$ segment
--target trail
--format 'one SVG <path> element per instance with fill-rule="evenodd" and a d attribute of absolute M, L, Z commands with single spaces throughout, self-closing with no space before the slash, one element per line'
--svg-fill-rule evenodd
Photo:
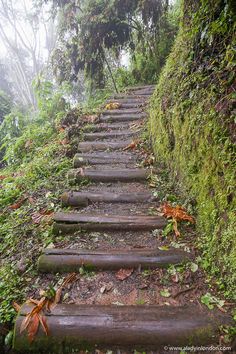
<path fill-rule="evenodd" d="M 33 343 L 29 344 L 25 336 L 19 333 L 22 320 L 29 310 L 30 305 L 24 305 L 16 322 L 15 348 L 21 353 L 66 353 L 79 352 L 100 353 L 99 350 L 112 350 L 118 353 L 131 353 L 135 350 L 156 353 L 180 352 L 171 350 L 171 346 L 209 345 L 218 341 L 218 325 L 228 322 L 228 317 L 217 311 L 207 311 L 196 299 L 199 282 L 195 284 L 195 279 L 191 272 L 183 279 L 178 279 L 178 274 L 172 274 L 173 283 L 169 285 L 166 270 L 168 266 L 183 264 L 194 260 L 194 254 L 160 243 L 159 235 L 168 222 L 158 210 L 159 203 L 148 184 L 148 179 L 152 171 L 150 167 L 140 167 L 141 158 L 139 151 L 129 148 L 142 132 L 143 124 L 147 118 L 146 105 L 154 89 L 153 85 L 130 89 L 127 93 L 115 95 L 108 102 L 118 102 L 121 106 L 115 110 L 105 110 L 98 121 L 84 135 L 84 141 L 78 144 L 78 152 L 74 158 L 74 169 L 68 174 L 75 183 L 85 183 L 82 187 L 63 192 L 62 199 L 64 210 L 54 215 L 54 232 L 61 237 L 70 233 L 72 242 L 68 243 L 62 241 L 57 248 L 45 249 L 38 262 L 38 270 L 44 274 L 82 272 L 86 275 L 78 278 L 77 282 L 71 285 L 67 301 L 57 305 L 51 314 L 47 314 L 47 322 L 51 333 L 47 338 L 41 329 Z M 88 271 L 93 272 L 94 276 L 89 275 Z"/>

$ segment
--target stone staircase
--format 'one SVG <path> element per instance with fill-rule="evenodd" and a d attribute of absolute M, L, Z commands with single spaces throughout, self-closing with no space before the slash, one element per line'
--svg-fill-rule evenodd
<path fill-rule="evenodd" d="M 108 273 L 123 269 L 140 270 L 160 269 L 190 261 L 193 257 L 190 253 L 170 247 L 164 250 L 157 247 L 153 230 L 164 230 L 167 221 L 162 215 L 149 215 L 147 211 L 151 207 L 155 207 L 159 204 L 148 186 L 147 180 L 151 169 L 136 167 L 139 160 L 139 154 L 126 149 L 139 134 L 141 129 L 141 124 L 146 117 L 145 106 L 154 89 L 153 85 L 130 89 L 127 93 L 116 95 L 106 102 L 119 102 L 119 109 L 104 111 L 98 122 L 83 133 L 84 141 L 78 144 L 78 152 L 73 159 L 74 169 L 69 172 L 69 178 L 76 183 L 83 181 L 90 182 L 78 190 L 67 191 L 62 194 L 62 205 L 66 208 L 75 208 L 75 210 L 55 213 L 54 220 L 54 232 L 59 236 L 70 234 L 72 239 L 82 231 L 85 238 L 91 232 L 99 234 L 100 241 L 94 241 L 90 248 L 71 247 L 44 249 L 38 263 L 38 269 L 42 274 L 79 272 L 82 266 L 85 270 Z M 170 304 L 159 305 L 158 299 L 141 305 L 129 300 L 133 304 L 114 304 L 115 300 L 105 305 L 95 300 L 90 304 L 81 303 L 75 299 L 74 303 L 57 305 L 51 313 L 46 314 L 50 335 L 46 337 L 41 329 L 32 344 L 29 343 L 24 334 L 20 334 L 20 326 L 24 317 L 32 307 L 26 303 L 17 318 L 15 327 L 14 348 L 20 353 L 69 353 L 82 352 L 94 353 L 100 350 L 112 350 L 118 353 L 131 353 L 135 351 L 151 351 L 155 353 L 179 352 L 170 349 L 170 346 L 200 345 L 217 343 L 218 325 L 228 323 L 228 318 L 225 314 L 205 310 L 200 304 L 188 303 L 179 306 Z M 103 243 L 103 238 L 108 237 L 108 241 Z M 137 285 L 137 293 L 140 291 Z"/>

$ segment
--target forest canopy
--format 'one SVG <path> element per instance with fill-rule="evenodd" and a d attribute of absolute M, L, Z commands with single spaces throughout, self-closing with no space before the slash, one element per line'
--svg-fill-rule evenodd
<path fill-rule="evenodd" d="M 93 81 L 97 87 L 101 88 L 105 86 L 105 67 L 111 72 L 112 61 L 119 59 L 122 49 L 130 53 L 133 66 L 133 73 L 137 81 L 150 82 L 155 82 L 172 44 L 177 28 L 177 20 L 170 17 L 171 7 L 167 0 L 155 1 L 157 0 L 137 0 L 133 1 L 121 0 L 82 0 L 80 1 L 53 1 L 52 7 L 54 13 L 60 13 L 60 38 L 56 49 L 53 56 L 55 72 L 60 82 L 64 80 L 76 80 L 79 71 L 84 70 L 87 78 Z"/>

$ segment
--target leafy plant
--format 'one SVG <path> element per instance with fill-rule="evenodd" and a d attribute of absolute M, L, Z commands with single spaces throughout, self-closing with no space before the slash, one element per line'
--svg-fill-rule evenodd
<path fill-rule="evenodd" d="M 220 308 L 224 305 L 225 301 L 224 300 L 220 300 L 216 297 L 210 294 L 211 293 L 207 293 L 201 297 L 201 302 L 204 304 L 211 310 L 216 306 Z"/>

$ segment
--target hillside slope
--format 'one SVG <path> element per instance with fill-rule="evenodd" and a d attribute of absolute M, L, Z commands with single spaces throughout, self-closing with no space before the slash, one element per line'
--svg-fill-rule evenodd
<path fill-rule="evenodd" d="M 175 179 L 181 186 L 185 185 L 185 192 L 197 210 L 197 225 L 199 233 L 198 245 L 202 251 L 203 266 L 211 272 L 216 278 L 216 282 L 228 297 L 235 297 L 236 271 L 236 243 L 235 232 L 236 228 L 235 211 L 236 204 L 235 189 L 235 150 L 236 132 L 235 128 L 236 98 L 236 52 L 235 48 L 236 40 L 236 11 L 232 1 L 219 1 L 201 0 L 197 6 L 194 0 L 185 0 L 183 6 L 183 21 L 175 44 L 161 77 L 153 98 L 151 107 L 150 132 L 155 152 L 158 160 L 165 163 L 172 171 Z"/>

